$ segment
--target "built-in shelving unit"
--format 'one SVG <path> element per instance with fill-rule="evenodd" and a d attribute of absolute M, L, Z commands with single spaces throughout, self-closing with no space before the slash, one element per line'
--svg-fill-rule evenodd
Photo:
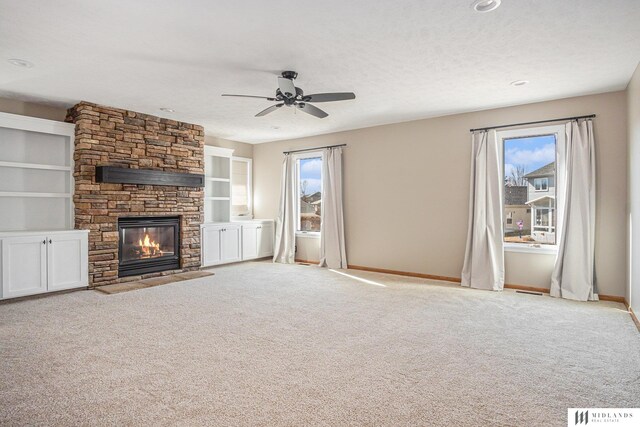
<path fill-rule="evenodd" d="M 204 223 L 230 222 L 231 212 L 231 161 L 233 150 L 217 147 L 205 146 L 205 186 L 204 209 Z"/>
<path fill-rule="evenodd" d="M 0 113 L 0 230 L 7 231 L 51 230 L 64 230 L 73 229 L 73 167 L 74 125 L 66 123 L 4 113 Z"/>

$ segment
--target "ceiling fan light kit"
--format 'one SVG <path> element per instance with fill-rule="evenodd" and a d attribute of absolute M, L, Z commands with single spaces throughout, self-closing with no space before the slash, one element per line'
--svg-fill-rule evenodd
<path fill-rule="evenodd" d="M 278 102 L 278 103 L 256 114 L 256 117 L 262 117 L 284 106 L 290 107 L 294 106 L 299 110 L 318 118 L 325 118 L 329 114 L 310 103 L 350 100 L 355 99 L 355 94 L 351 92 L 329 93 L 324 93 L 308 95 L 304 95 L 304 91 L 300 88 L 295 86 L 294 81 L 297 77 L 298 73 L 294 71 L 284 71 L 278 79 L 278 86 L 275 97 L 269 97 L 246 95 L 222 94 L 224 96 L 242 97 L 263 99 Z"/>

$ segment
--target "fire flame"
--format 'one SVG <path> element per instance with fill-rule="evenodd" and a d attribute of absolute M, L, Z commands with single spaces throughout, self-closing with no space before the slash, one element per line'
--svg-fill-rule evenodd
<path fill-rule="evenodd" d="M 139 241 L 139 246 L 141 247 L 142 253 L 148 255 L 152 255 L 161 254 L 160 248 L 160 244 L 155 242 L 150 239 L 149 235 L 145 233 L 144 242 L 141 238 Z"/>

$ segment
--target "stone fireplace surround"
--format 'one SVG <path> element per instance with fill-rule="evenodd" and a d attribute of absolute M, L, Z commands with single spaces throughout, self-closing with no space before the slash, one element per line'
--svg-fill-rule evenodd
<path fill-rule="evenodd" d="M 89 286 L 93 287 L 160 275 L 199 269 L 200 263 L 200 225 L 203 221 L 204 188 L 128 184 L 96 183 L 96 166 L 114 166 L 198 174 L 204 174 L 204 129 L 200 126 L 121 109 L 108 107 L 82 101 L 68 110 L 67 121 L 75 124 L 74 179 L 75 229 L 89 229 Z M 118 278 L 118 218 L 134 216 L 180 216 L 181 242 L 180 247 L 181 269 L 139 276 Z"/>

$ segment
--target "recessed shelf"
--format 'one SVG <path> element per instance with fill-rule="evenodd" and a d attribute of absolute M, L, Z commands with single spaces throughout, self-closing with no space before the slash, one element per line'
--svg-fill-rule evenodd
<path fill-rule="evenodd" d="M 71 167 L 67 166 L 50 165 L 44 164 L 28 163 L 14 162 L 0 161 L 0 167 L 7 167 L 29 169 L 56 170 L 63 171 L 71 171 L 72 169 Z"/>
<path fill-rule="evenodd" d="M 231 206 L 231 157 L 234 150 L 210 146 L 205 146 L 204 170 L 205 174 L 204 209 L 204 213 L 205 223 L 214 222 L 227 222 L 230 220 Z"/>
<path fill-rule="evenodd" d="M 0 231 L 24 231 L 49 229 L 73 229 L 74 223 L 73 194 L 74 190 L 73 165 L 73 157 L 75 125 L 61 122 L 5 113 L 0 113 Z"/>

